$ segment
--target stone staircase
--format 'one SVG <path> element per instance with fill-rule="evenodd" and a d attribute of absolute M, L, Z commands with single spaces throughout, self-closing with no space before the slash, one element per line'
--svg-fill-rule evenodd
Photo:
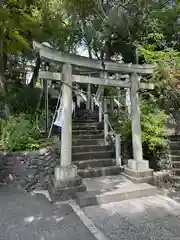
<path fill-rule="evenodd" d="M 79 117 L 77 117 L 73 120 L 72 127 L 72 164 L 77 166 L 78 170 L 78 176 L 68 182 L 69 186 L 65 181 L 65 187 L 63 187 L 63 182 L 61 182 L 61 187 L 56 188 L 52 180 L 49 182 L 48 189 L 53 202 L 74 198 L 78 204 L 82 207 L 117 201 L 121 201 L 127 199 L 155 195 L 158 190 L 154 187 L 144 183 L 136 184 L 132 182 L 122 175 L 123 167 L 116 166 L 114 151 L 113 146 L 109 145 L 105 145 L 104 138 L 104 134 L 97 119 L 97 112 L 92 113 L 84 110 L 78 113 Z"/>
<path fill-rule="evenodd" d="M 84 178 L 101 177 L 99 176 L 115 175 L 120 173 L 122 168 L 116 166 L 113 154 L 112 146 L 109 145 L 105 145 L 104 140 L 104 136 L 103 132 L 98 128 L 99 124 L 97 120 L 97 113 L 90 113 L 86 111 L 83 111 L 78 119 L 77 117 L 73 122 L 72 132 L 73 136 L 72 149 L 72 159 L 73 163 L 78 167 L 78 173 L 80 177 Z"/>
<path fill-rule="evenodd" d="M 175 187 L 180 187 L 180 135 L 174 135 L 170 137 L 169 136 L 170 142 L 170 148 L 171 158 L 173 170 L 173 178 Z"/>
<path fill-rule="evenodd" d="M 132 182 L 122 175 L 121 172 L 123 172 L 123 167 L 116 166 L 114 151 L 113 146 L 109 145 L 105 145 L 104 140 L 104 136 L 103 132 L 100 128 L 97 118 L 97 113 L 90 113 L 86 111 L 82 111 L 79 117 L 74 120 L 72 126 L 72 161 L 78 168 L 78 174 L 81 178 L 81 180 L 79 179 L 81 185 L 78 187 L 74 186 L 73 188 L 62 189 L 63 193 L 61 195 L 61 190 L 59 190 L 59 195 L 55 195 L 51 194 L 53 201 L 59 201 L 60 195 L 64 196 L 65 190 L 68 194 L 67 199 L 69 199 L 69 196 L 75 198 L 77 203 L 82 207 L 99 204 L 120 201 L 128 199 L 149 196 L 155 195 L 157 193 L 157 189 L 154 187 L 144 183 L 136 184 Z"/>

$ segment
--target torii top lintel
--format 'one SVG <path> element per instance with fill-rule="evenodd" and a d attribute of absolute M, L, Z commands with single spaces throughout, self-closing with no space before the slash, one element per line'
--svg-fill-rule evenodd
<path fill-rule="evenodd" d="M 58 51 L 50 47 L 45 46 L 42 44 L 35 41 L 33 41 L 33 46 L 36 51 L 39 52 L 41 59 L 43 59 L 64 63 L 68 63 L 79 67 L 93 69 L 97 70 L 102 71 L 104 70 L 109 72 L 124 73 L 138 73 L 144 75 L 148 74 L 152 74 L 154 69 L 154 66 L 150 64 L 139 65 L 137 64 L 121 64 L 113 62 L 107 61 L 104 62 L 105 68 L 102 66 L 102 62 L 100 60 L 90 59 L 87 57 L 82 56 L 68 53 L 66 52 Z"/>

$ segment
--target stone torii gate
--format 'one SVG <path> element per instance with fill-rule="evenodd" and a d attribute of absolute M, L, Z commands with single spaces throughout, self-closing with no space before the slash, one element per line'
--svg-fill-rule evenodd
<path fill-rule="evenodd" d="M 153 89 L 154 85 L 151 83 L 141 83 L 139 75 L 148 75 L 153 73 L 153 65 L 146 64 L 142 65 L 128 64 L 122 64 L 111 62 L 104 62 L 105 68 L 102 67 L 101 61 L 90 59 L 89 58 L 71 54 L 56 50 L 36 42 L 34 42 L 34 48 L 40 55 L 41 59 L 48 61 L 52 61 L 62 63 L 62 73 L 57 73 L 45 71 L 41 71 L 38 78 L 49 80 L 61 81 L 64 83 L 62 89 L 62 97 L 64 105 L 64 117 L 65 119 L 61 134 L 61 154 L 60 165 L 56 167 L 54 185 L 57 188 L 61 186 L 65 186 L 64 183 L 76 178 L 77 174 L 77 167 L 72 164 L 72 83 L 82 83 L 100 85 L 117 87 L 130 88 L 131 108 L 132 130 L 133 160 L 129 160 L 127 169 L 125 170 L 125 174 L 132 180 L 141 173 L 149 173 L 152 177 L 153 171 L 149 169 L 149 162 L 143 159 L 142 143 L 141 138 L 140 110 L 138 89 Z M 75 68 L 87 69 L 99 71 L 99 77 L 94 77 L 72 74 Z M 108 73 L 129 74 L 129 81 L 126 82 L 116 78 L 115 80 L 108 78 L 108 75 L 102 74 L 102 72 Z"/>

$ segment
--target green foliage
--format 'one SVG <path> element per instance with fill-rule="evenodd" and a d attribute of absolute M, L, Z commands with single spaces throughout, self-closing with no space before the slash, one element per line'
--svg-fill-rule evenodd
<path fill-rule="evenodd" d="M 142 139 L 143 147 L 147 150 L 147 154 L 151 154 L 153 155 L 158 152 L 164 149 L 165 145 L 164 146 L 165 130 L 165 124 L 168 118 L 166 114 L 162 111 L 159 111 L 156 103 L 153 99 L 149 99 L 147 100 L 142 100 L 141 103 L 141 121 L 142 135 Z M 125 113 L 124 117 L 123 114 L 118 114 L 116 116 L 116 120 L 114 121 L 114 125 L 115 131 L 120 133 L 125 140 L 127 142 L 131 142 L 132 135 L 131 130 L 131 120 Z"/>
<path fill-rule="evenodd" d="M 32 116 L 36 113 L 37 115 L 37 106 L 40 98 L 41 90 L 40 88 L 34 88 L 34 89 L 26 87 L 22 87 L 24 88 L 15 88 L 10 91 L 7 98 L 7 101 L 11 109 L 12 114 L 20 114 L 22 113 L 27 114 Z M 42 109 L 41 107 L 40 110 Z"/>
<path fill-rule="evenodd" d="M 29 119 L 26 115 L 20 115 L 16 117 L 11 117 L 6 121 L 1 120 L 0 123 L 0 149 L 4 150 L 13 151 L 32 150 L 37 149 L 45 145 L 52 143 L 52 142 L 48 140 L 43 138 L 39 128 L 38 121 L 34 121 Z"/>
<path fill-rule="evenodd" d="M 179 77 L 180 75 L 179 71 L 180 67 L 180 52 L 177 51 L 172 48 L 168 48 L 164 50 L 157 50 L 155 45 L 147 45 L 144 47 L 140 47 L 140 52 L 143 57 L 144 58 L 146 63 L 152 63 L 156 65 L 153 77 L 154 82 L 159 86 L 164 87 L 164 88 L 171 85 L 171 86 L 178 82 Z"/>
<path fill-rule="evenodd" d="M 33 11 L 34 11 L 36 7 L 38 7 L 41 1 L 33 0 L 35 1 L 21 0 L 22 1 L 16 0 L 7 0 L 4 2 L 3 0 L 0 4 L 0 36 L 2 40 L 3 38 L 4 44 L 4 52 L 11 53 L 15 53 L 23 51 L 25 49 L 27 50 L 29 47 L 29 39 L 31 39 L 33 35 L 32 32 L 33 28 L 35 28 L 36 24 L 36 19 L 33 18 Z"/>
<path fill-rule="evenodd" d="M 129 62 L 135 61 L 135 50 L 137 46 L 155 42 L 155 40 L 164 41 L 167 46 L 171 46 L 174 44 L 178 45 L 177 39 L 178 35 L 178 26 L 179 9 L 178 4 L 172 4 L 166 1 L 158 1 L 150 0 L 146 1 L 142 0 L 133 0 L 131 1 L 127 0 L 119 1 L 115 0 L 107 1 L 94 0 L 90 1 L 64 0 L 66 6 L 66 10 L 71 16 L 74 15 L 75 22 L 81 23 L 79 32 L 80 38 L 84 41 L 86 46 L 91 48 L 97 57 L 102 57 L 109 59 L 119 54 L 123 56 L 123 60 Z M 174 40 L 176 37 L 176 42 L 171 40 Z M 168 23 L 168 29 L 166 27 Z M 174 29 L 177 29 L 176 33 Z"/>
<path fill-rule="evenodd" d="M 166 114 L 162 111 L 158 111 L 157 107 L 155 102 L 151 102 L 148 100 L 143 100 L 141 103 L 141 117 L 142 137 L 142 143 L 147 146 L 149 153 L 153 153 L 153 154 L 159 151 L 163 150 L 164 146 L 165 130 L 165 124 L 168 118 Z"/>
<path fill-rule="evenodd" d="M 175 109 L 173 110 L 178 110 L 180 105 L 180 91 L 176 87 L 179 82 L 180 78 L 180 52 L 177 51 L 172 48 L 168 48 L 164 50 L 157 50 L 156 46 L 154 45 L 147 45 L 144 47 L 140 47 L 140 52 L 144 59 L 146 63 L 151 63 L 155 64 L 155 69 L 152 78 L 152 80 L 155 84 L 155 89 L 153 93 L 157 100 L 159 107 L 167 111 L 170 110 Z"/>

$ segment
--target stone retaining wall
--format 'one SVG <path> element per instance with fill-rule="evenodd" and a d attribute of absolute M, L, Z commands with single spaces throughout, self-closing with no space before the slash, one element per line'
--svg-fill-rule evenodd
<path fill-rule="evenodd" d="M 60 142 L 58 142 L 53 145 L 45 147 L 41 149 L 34 151 L 12 152 L 0 152 L 0 182 L 5 182 L 10 181 L 16 184 L 20 184 L 26 190 L 30 191 L 38 187 L 46 188 L 46 184 L 48 176 L 53 173 L 56 164 L 60 157 Z"/>
<path fill-rule="evenodd" d="M 164 171 L 154 172 L 154 175 L 152 185 L 154 185 L 158 187 L 164 189 L 162 188 L 168 189 L 172 188 L 174 184 L 172 176 L 172 173 L 169 169 L 168 171 Z"/>

